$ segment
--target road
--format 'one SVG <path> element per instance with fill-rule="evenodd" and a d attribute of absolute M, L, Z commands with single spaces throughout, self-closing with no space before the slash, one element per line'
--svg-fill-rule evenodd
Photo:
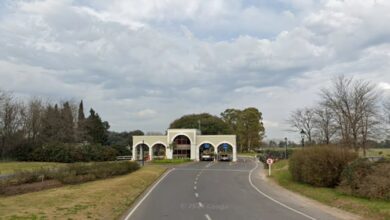
<path fill-rule="evenodd" d="M 313 204 L 280 188 L 276 187 L 263 176 L 264 171 L 260 164 L 253 159 L 247 158 L 239 158 L 238 162 L 203 162 L 195 163 L 182 167 L 175 168 L 170 171 L 147 193 L 143 196 L 129 212 L 125 218 L 133 220 L 160 220 L 167 219 L 171 220 L 196 219 L 214 220 L 218 219 L 229 220 L 249 220 L 253 219 L 260 220 L 283 220 L 287 219 L 292 220 L 304 220 L 311 219 L 326 220 L 341 219 L 332 212 L 336 210 L 323 209 L 323 207 Z"/>

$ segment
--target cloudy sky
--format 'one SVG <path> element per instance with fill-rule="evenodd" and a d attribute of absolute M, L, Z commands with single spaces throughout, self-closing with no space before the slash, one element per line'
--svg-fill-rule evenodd
<path fill-rule="evenodd" d="M 386 0 L 205 0 L 150 0 L 146 1 L 116 0 L 40 0 L 34 1 L 0 0 L 0 89 L 13 91 L 19 97 L 39 96 L 55 100 L 72 99 L 85 101 L 87 107 L 93 106 L 102 117 L 110 122 L 112 129 L 117 131 L 140 129 L 147 131 L 164 131 L 172 120 L 185 114 L 207 112 L 217 115 L 227 108 L 257 107 L 263 114 L 268 139 L 299 136 L 288 131 L 285 121 L 291 111 L 299 107 L 313 105 L 318 99 L 319 89 L 328 85 L 334 75 L 342 74 L 370 80 L 386 93 L 390 93 L 390 1 Z"/>

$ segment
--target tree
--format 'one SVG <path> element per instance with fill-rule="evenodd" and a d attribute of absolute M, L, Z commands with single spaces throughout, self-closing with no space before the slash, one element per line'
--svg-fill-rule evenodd
<path fill-rule="evenodd" d="M 251 107 L 243 110 L 239 115 L 237 126 L 237 133 L 239 145 L 239 150 L 242 151 L 244 150 L 244 146 L 246 147 L 245 151 L 249 151 L 253 150 L 253 147 L 258 147 L 263 139 L 265 131 L 262 120 L 262 113 L 256 108 Z"/>
<path fill-rule="evenodd" d="M 365 156 L 366 153 L 367 143 L 369 136 L 373 137 L 375 134 L 375 126 L 378 125 L 378 102 L 379 96 L 374 85 L 367 81 L 361 80 L 355 80 L 352 78 L 348 78 L 344 76 L 339 76 L 334 80 L 331 88 L 322 89 L 322 96 L 324 105 L 331 109 L 337 121 L 342 141 L 345 145 L 350 146 L 357 152 L 361 147 Z"/>
<path fill-rule="evenodd" d="M 86 127 L 87 133 L 89 136 L 91 142 L 94 143 L 99 143 L 103 145 L 107 144 L 108 138 L 108 130 L 110 126 L 109 125 L 107 121 L 103 122 L 98 114 L 91 108 L 90 112 L 90 116 L 87 118 L 86 123 Z"/>
<path fill-rule="evenodd" d="M 305 133 L 306 138 L 307 136 L 308 143 L 312 143 L 312 133 L 314 128 L 314 124 L 315 120 L 314 119 L 315 113 L 314 109 L 310 108 L 301 108 L 303 109 L 298 109 L 292 112 L 289 119 L 287 121 L 294 130 L 294 131 L 299 132 L 303 130 Z"/>
<path fill-rule="evenodd" d="M 79 105 L 78 111 L 77 126 L 77 138 L 78 142 L 83 142 L 88 140 L 88 137 L 86 125 L 86 119 L 84 113 L 83 101 L 82 99 Z"/>
<path fill-rule="evenodd" d="M 200 127 L 202 134 L 206 135 L 227 134 L 231 134 L 232 132 L 228 124 L 227 124 L 221 119 L 216 116 L 211 115 L 207 113 L 203 113 L 201 114 L 197 114 L 185 115 L 180 118 L 175 120 L 170 124 L 170 128 L 194 128 L 198 129 Z"/>
<path fill-rule="evenodd" d="M 337 127 L 335 122 L 335 118 L 333 112 L 326 106 L 320 105 L 314 109 L 314 119 L 313 119 L 314 135 L 318 138 L 319 142 L 319 143 L 330 144 L 330 141 L 337 131 Z"/>
<path fill-rule="evenodd" d="M 1 157 L 4 158 L 7 156 L 12 149 L 12 145 L 15 144 L 14 142 L 22 138 L 20 137 L 14 137 L 19 134 L 23 124 L 21 116 L 23 111 L 22 105 L 20 103 L 16 102 L 12 94 L 0 91 L 0 130 L 1 144 L 0 142 Z"/>
<path fill-rule="evenodd" d="M 60 133 L 59 137 L 59 141 L 63 143 L 73 143 L 75 139 L 74 138 L 74 129 L 75 129 L 74 125 L 74 121 L 70 104 L 68 103 L 70 102 L 65 102 L 63 105 L 62 109 L 60 111 L 60 127 L 59 129 Z"/>
<path fill-rule="evenodd" d="M 233 131 L 237 131 L 237 127 L 239 122 L 240 115 L 242 111 L 237 109 L 226 109 L 225 111 L 221 113 L 221 117 L 223 121 L 224 121 L 230 126 Z"/>

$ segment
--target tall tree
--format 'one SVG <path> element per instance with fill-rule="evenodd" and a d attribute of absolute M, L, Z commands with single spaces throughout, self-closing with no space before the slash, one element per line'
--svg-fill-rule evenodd
<path fill-rule="evenodd" d="M 77 128 L 77 139 L 79 142 L 83 142 L 88 140 L 88 137 L 86 125 L 86 119 L 84 113 L 83 101 L 82 99 L 79 105 L 78 113 Z"/>
<path fill-rule="evenodd" d="M 251 151 L 255 147 L 259 146 L 264 136 L 265 132 L 264 126 L 262 120 L 262 114 L 257 108 L 251 107 L 245 109 L 240 113 L 239 118 L 237 125 L 237 134 L 239 137 L 239 150 L 242 151 L 244 150 L 244 146 L 246 151 Z"/>
<path fill-rule="evenodd" d="M 204 113 L 200 114 L 194 114 L 182 116 L 181 118 L 175 120 L 170 124 L 170 128 L 194 128 L 199 129 L 200 126 L 201 133 L 206 135 L 221 134 L 230 134 L 233 132 L 232 131 L 229 127 L 223 120 L 216 116 L 211 115 L 207 113 Z"/>
<path fill-rule="evenodd" d="M 364 155 L 366 154 L 367 142 L 369 137 L 375 136 L 375 127 L 378 123 L 378 100 L 379 96 L 374 85 L 367 81 L 361 80 L 355 80 L 352 78 L 348 78 L 344 76 L 340 76 L 333 80 L 332 88 L 326 88 L 322 90 L 322 97 L 324 102 L 327 107 L 332 110 L 336 117 L 341 135 L 342 140 L 345 145 L 350 146 L 357 152 L 362 147 Z"/>
<path fill-rule="evenodd" d="M 303 130 L 305 132 L 305 136 L 306 136 L 309 143 L 312 143 L 312 137 L 314 126 L 314 119 L 315 113 L 314 109 L 310 108 L 304 108 L 302 109 L 298 109 L 292 112 L 287 122 L 289 123 L 292 128 L 294 128 L 294 131 L 299 132 Z"/>
<path fill-rule="evenodd" d="M 237 109 L 226 109 L 225 111 L 221 113 L 221 117 L 231 128 L 235 133 L 237 130 L 238 122 L 239 124 L 240 115 L 242 111 Z"/>
<path fill-rule="evenodd" d="M 62 109 L 60 111 L 60 132 L 61 136 L 59 137 L 59 141 L 62 142 L 67 143 L 71 143 L 75 141 L 74 129 L 75 129 L 71 106 L 70 106 L 69 102 L 65 102 L 63 105 Z"/>
<path fill-rule="evenodd" d="M 90 138 L 90 141 L 94 143 L 107 144 L 108 138 L 108 130 L 110 126 L 109 126 L 108 122 L 105 121 L 103 122 L 98 114 L 91 108 L 89 117 L 87 118 L 86 122 L 86 126 L 87 132 Z"/>
<path fill-rule="evenodd" d="M 332 137 L 334 136 L 337 131 L 337 126 L 336 124 L 334 115 L 331 110 L 326 106 L 320 105 L 314 109 L 314 113 L 313 126 L 315 130 L 315 136 L 319 139 L 319 143 L 330 144 Z"/>

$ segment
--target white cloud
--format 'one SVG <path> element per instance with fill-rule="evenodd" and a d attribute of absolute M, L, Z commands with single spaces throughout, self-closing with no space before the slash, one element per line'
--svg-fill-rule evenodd
<path fill-rule="evenodd" d="M 97 110 L 105 120 L 110 121 L 114 130 L 142 129 L 155 131 L 165 129 L 169 122 L 185 113 L 202 112 L 206 111 L 216 114 L 230 107 L 242 108 L 254 105 L 263 111 L 269 137 L 285 136 L 285 120 L 291 110 L 302 105 L 310 105 L 316 101 L 318 89 L 326 85 L 331 77 L 341 73 L 371 80 L 383 88 L 388 88 L 390 80 L 390 39 L 389 18 L 390 2 L 382 0 L 373 1 L 367 0 L 280 1 L 254 4 L 243 1 L 224 1 L 220 0 L 204 1 L 127 1 L 123 0 L 103 1 L 44 0 L 40 1 L 19 1 L 6 7 L 0 16 L 0 65 L 1 87 L 22 94 L 42 95 L 55 98 L 72 97 L 83 99 Z M 284 5 L 272 7 L 276 2 Z"/>

